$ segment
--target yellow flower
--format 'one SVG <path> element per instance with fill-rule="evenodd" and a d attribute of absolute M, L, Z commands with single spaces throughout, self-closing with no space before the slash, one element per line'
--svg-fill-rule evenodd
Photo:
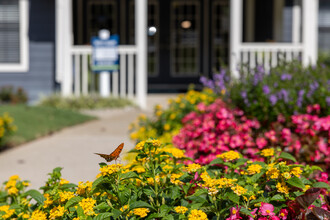
<path fill-rule="evenodd" d="M 283 183 L 278 182 L 276 185 L 277 191 L 285 194 L 289 194 L 289 189 L 285 183 L 286 182 L 281 182 Z"/>
<path fill-rule="evenodd" d="M 195 172 L 202 167 L 201 166 L 201 165 L 194 163 L 193 164 L 189 164 L 187 167 L 187 170 L 190 172 Z"/>
<path fill-rule="evenodd" d="M 285 172 L 281 175 L 286 179 L 290 179 L 291 178 L 291 174 L 289 172 Z"/>
<path fill-rule="evenodd" d="M 170 180 L 172 184 L 179 185 L 183 185 L 184 183 L 182 181 L 178 180 L 183 174 L 171 174 Z"/>
<path fill-rule="evenodd" d="M 71 220 L 80 220 L 80 218 L 78 217 L 76 217 Z"/>
<path fill-rule="evenodd" d="M 101 168 L 100 169 L 102 176 L 110 175 L 119 171 L 119 169 L 124 165 L 120 164 L 111 164 L 113 165 L 108 165 Z"/>
<path fill-rule="evenodd" d="M 268 148 L 270 149 L 265 149 L 261 151 L 261 155 L 265 157 L 273 156 L 274 154 L 274 149 L 272 148 Z"/>
<path fill-rule="evenodd" d="M 93 182 L 86 181 L 85 183 L 81 181 L 79 182 L 78 183 L 78 187 L 76 193 L 79 195 L 81 195 L 90 191 L 92 187 Z"/>
<path fill-rule="evenodd" d="M 149 212 L 150 212 L 148 208 L 138 208 L 134 209 L 133 213 L 136 215 L 141 217 L 142 218 L 147 216 Z"/>
<path fill-rule="evenodd" d="M 153 140 L 149 140 L 145 141 L 148 143 L 152 143 L 153 146 L 160 147 L 161 146 L 161 142 L 160 141 L 156 139 L 151 139 Z"/>
<path fill-rule="evenodd" d="M 176 118 L 176 114 L 175 113 L 171 113 L 169 118 L 171 119 L 169 120 L 174 120 Z"/>
<path fill-rule="evenodd" d="M 208 194 L 212 196 L 215 196 L 218 192 L 219 191 L 215 188 L 209 188 L 209 190 Z"/>
<path fill-rule="evenodd" d="M 159 110 L 157 111 L 156 112 L 156 116 L 158 116 L 158 117 L 162 115 L 163 111 Z"/>
<path fill-rule="evenodd" d="M 188 220 L 206 220 L 208 219 L 206 214 L 203 211 L 199 210 L 193 209 L 188 216 Z"/>
<path fill-rule="evenodd" d="M 250 175 L 257 174 L 255 173 L 260 173 L 262 168 L 262 166 L 258 164 L 254 164 L 250 165 L 247 169 L 247 170 L 249 174 Z"/>
<path fill-rule="evenodd" d="M 248 190 L 238 185 L 234 186 L 236 187 L 231 187 L 231 188 L 234 192 L 236 194 L 239 196 L 245 194 L 247 191 Z"/>
<path fill-rule="evenodd" d="M 136 150 L 142 150 L 144 146 L 145 142 L 146 141 L 142 141 L 138 143 L 135 147 Z"/>
<path fill-rule="evenodd" d="M 26 181 L 24 181 L 22 182 L 23 186 L 27 186 L 26 187 L 30 185 L 30 183 Z"/>
<path fill-rule="evenodd" d="M 182 150 L 175 148 L 174 148 L 167 147 L 162 149 L 164 152 L 171 153 L 175 158 L 180 159 L 178 158 L 183 158 L 184 156 L 184 152 Z"/>
<path fill-rule="evenodd" d="M 60 202 L 64 202 L 68 200 L 69 200 L 74 197 L 74 193 L 73 192 L 65 191 L 63 192 L 59 192 L 60 200 Z"/>
<path fill-rule="evenodd" d="M 60 185 L 68 184 L 70 182 L 68 180 L 61 178 L 60 183 Z"/>
<path fill-rule="evenodd" d="M 266 175 L 272 179 L 277 179 L 279 177 L 280 173 L 280 171 L 276 168 L 271 167 L 271 169 L 270 167 L 266 173 Z"/>
<path fill-rule="evenodd" d="M 185 214 L 188 210 L 189 209 L 183 206 L 176 206 L 174 209 L 176 213 L 183 214 Z"/>
<path fill-rule="evenodd" d="M 94 215 L 95 215 L 95 213 L 93 209 L 94 205 L 96 202 L 97 201 L 91 198 L 87 198 L 85 199 L 81 199 L 83 200 L 79 202 L 79 204 L 82 208 L 84 210 L 84 214 L 89 216 Z"/>
<path fill-rule="evenodd" d="M 160 181 L 160 177 L 159 176 L 155 176 L 155 179 L 154 181 L 154 178 L 150 177 L 151 178 L 147 178 L 147 180 L 148 184 L 153 185 L 154 185 L 154 183 L 156 180 L 156 183 L 159 183 Z"/>
<path fill-rule="evenodd" d="M 309 185 L 305 185 L 305 188 L 303 190 L 304 192 L 308 190 L 311 186 Z"/>
<path fill-rule="evenodd" d="M 295 167 L 291 169 L 290 173 L 296 176 L 296 177 L 300 177 L 300 176 L 302 172 L 301 168 L 299 167 Z"/>
<path fill-rule="evenodd" d="M 16 187 L 12 187 L 8 189 L 8 194 L 11 195 L 16 195 L 18 193 L 18 189 Z"/>
<path fill-rule="evenodd" d="M 223 153 L 219 155 L 217 155 L 217 157 L 223 159 L 223 160 L 232 161 L 232 160 L 239 159 L 240 157 L 239 153 L 234 151 L 229 151 L 224 153 Z"/>
<path fill-rule="evenodd" d="M 57 206 L 59 207 L 54 207 L 54 208 L 50 210 L 49 217 L 49 219 L 53 219 L 52 220 L 57 218 L 58 217 L 62 217 L 64 214 L 65 210 L 63 206 Z"/>
<path fill-rule="evenodd" d="M 166 131 L 170 130 L 170 125 L 166 123 L 163 127 L 165 131 Z"/>
<path fill-rule="evenodd" d="M 145 168 L 141 167 L 135 167 L 131 169 L 133 170 L 131 171 L 136 171 L 138 173 L 144 173 L 146 171 Z"/>
<path fill-rule="evenodd" d="M 19 176 L 18 175 L 14 175 L 10 177 L 9 180 L 16 181 L 16 180 L 20 180 Z"/>
<path fill-rule="evenodd" d="M 10 209 L 10 206 L 8 205 L 3 205 L 5 206 L 0 206 L 0 211 L 2 211 L 6 213 L 1 216 L 0 214 L 0 218 L 3 219 L 8 219 L 14 214 L 15 210 L 16 209 Z"/>
<path fill-rule="evenodd" d="M 39 210 L 35 210 L 35 212 L 34 210 L 29 220 L 47 220 L 46 213 L 42 212 L 44 211 Z"/>
<path fill-rule="evenodd" d="M 43 208 L 47 208 L 48 207 L 52 204 L 53 204 L 53 200 L 51 199 L 49 194 L 47 193 L 45 193 L 44 196 L 46 199 L 44 202 Z"/>

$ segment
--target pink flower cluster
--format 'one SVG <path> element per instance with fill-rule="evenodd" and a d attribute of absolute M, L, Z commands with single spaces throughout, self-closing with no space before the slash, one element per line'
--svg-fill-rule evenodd
<path fill-rule="evenodd" d="M 253 159 L 257 157 L 256 153 L 262 149 L 273 147 L 281 147 L 283 150 L 292 154 L 301 162 L 310 162 L 315 164 L 324 165 L 330 169 L 330 116 L 324 117 L 320 117 L 312 114 L 318 112 L 318 104 L 307 108 L 310 114 L 295 115 L 291 116 L 291 120 L 286 121 L 280 114 L 277 121 L 271 124 L 269 128 L 260 129 L 260 123 L 255 119 L 248 119 L 241 110 L 232 110 L 223 102 L 219 98 L 215 102 L 208 106 L 206 106 L 202 103 L 197 106 L 198 112 L 192 112 L 186 115 L 182 120 L 183 126 L 178 135 L 173 137 L 173 144 L 179 148 L 186 150 L 186 155 L 195 159 L 197 163 L 206 164 L 215 159 L 216 155 L 229 150 L 233 150 L 238 151 Z"/>
<path fill-rule="evenodd" d="M 289 217 L 288 216 L 289 213 L 287 209 L 281 209 L 279 213 L 276 215 L 274 212 L 274 207 L 272 204 L 261 202 L 261 206 L 252 210 L 251 213 L 252 216 L 248 216 L 248 220 L 252 220 L 256 219 L 261 220 L 285 220 Z M 225 220 L 234 220 L 243 219 L 241 218 L 239 210 L 241 209 L 237 206 L 238 207 L 232 207 L 230 210 L 230 216 Z"/>
<path fill-rule="evenodd" d="M 260 128 L 260 123 L 256 120 L 247 119 L 242 110 L 230 110 L 219 98 L 215 102 L 208 106 L 205 106 L 202 102 L 197 106 L 198 112 L 192 112 L 185 116 L 182 121 L 184 125 L 179 134 L 173 137 L 173 141 L 174 145 L 182 149 L 185 149 L 188 157 L 195 158 L 197 163 L 206 164 L 213 160 L 217 154 L 234 149 L 240 151 L 246 151 L 245 153 L 253 155 L 256 152 L 255 143 L 253 136 L 255 130 Z"/>

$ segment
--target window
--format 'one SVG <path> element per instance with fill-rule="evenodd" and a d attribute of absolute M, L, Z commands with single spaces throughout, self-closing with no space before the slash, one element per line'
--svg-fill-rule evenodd
<path fill-rule="evenodd" d="M 27 29 L 28 21 L 28 0 L 1 0 L 0 3 L 0 72 L 24 72 L 28 70 L 28 27 Z"/>

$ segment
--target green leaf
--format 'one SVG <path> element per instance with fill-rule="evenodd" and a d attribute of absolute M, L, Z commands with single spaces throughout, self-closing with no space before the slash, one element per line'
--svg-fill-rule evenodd
<path fill-rule="evenodd" d="M 150 204 L 143 201 L 136 201 L 130 204 L 129 205 L 129 209 L 132 210 L 136 208 L 149 208 L 154 210 L 154 209 Z"/>
<path fill-rule="evenodd" d="M 278 194 L 274 195 L 271 199 L 271 201 L 285 201 L 284 197 L 282 195 Z"/>
<path fill-rule="evenodd" d="M 215 159 L 212 161 L 211 161 L 209 165 L 222 164 L 224 162 L 221 158 L 217 158 Z"/>
<path fill-rule="evenodd" d="M 29 190 L 25 193 L 26 196 L 30 196 L 40 204 L 43 205 L 44 201 L 46 200 L 44 196 L 38 191 L 33 189 Z"/>
<path fill-rule="evenodd" d="M 93 182 L 92 187 L 92 191 L 100 184 L 104 181 L 105 178 L 102 176 L 98 178 Z"/>
<path fill-rule="evenodd" d="M 296 161 L 295 157 L 290 154 L 286 152 L 281 152 L 279 159 L 280 158 L 284 158 L 282 159 L 290 160 L 294 162 L 296 162 Z"/>
<path fill-rule="evenodd" d="M 233 192 L 229 192 L 227 195 L 228 199 L 235 203 L 236 204 L 240 203 L 239 202 L 239 196 Z"/>
<path fill-rule="evenodd" d="M 102 211 L 109 209 L 110 207 L 107 203 L 103 202 L 101 203 L 94 207 L 94 208 L 100 210 L 104 210 Z"/>
<path fill-rule="evenodd" d="M 79 218 L 83 219 L 85 215 L 84 214 L 84 209 L 83 211 L 82 207 L 78 206 L 77 209 L 77 213 Z"/>
<path fill-rule="evenodd" d="M 204 203 L 193 203 L 195 204 L 191 205 L 191 209 L 198 209 L 203 206 Z"/>
<path fill-rule="evenodd" d="M 249 216 L 254 217 L 249 210 L 243 207 L 241 207 L 239 211 L 240 212 L 244 214 Z"/>
<path fill-rule="evenodd" d="M 251 178 L 250 178 L 253 183 L 257 182 L 261 177 L 263 174 L 264 176 L 265 171 L 260 171 L 262 172 L 254 174 Z"/>
<path fill-rule="evenodd" d="M 122 204 L 126 204 L 129 199 L 129 198 L 131 194 L 129 189 L 124 189 L 123 191 L 119 192 L 119 199 L 121 203 Z"/>
<path fill-rule="evenodd" d="M 317 182 L 313 184 L 312 187 L 317 188 L 324 188 L 329 189 L 330 188 L 329 184 L 328 184 L 324 182 Z"/>
<path fill-rule="evenodd" d="M 74 188 L 78 187 L 77 186 L 76 184 L 70 183 L 68 184 L 64 184 L 60 186 L 60 189 Z"/>
<path fill-rule="evenodd" d="M 319 171 L 323 171 L 323 169 L 321 167 L 317 166 L 316 167 L 315 165 L 311 167 L 312 171 L 319 170 Z"/>
<path fill-rule="evenodd" d="M 120 210 L 116 209 L 112 209 L 111 212 L 113 216 L 114 219 L 117 219 L 122 213 Z"/>
<path fill-rule="evenodd" d="M 245 158 L 241 158 L 237 160 L 235 165 L 237 166 L 237 167 L 242 165 L 246 163 L 246 161 L 247 161 L 249 160 Z"/>
<path fill-rule="evenodd" d="M 93 220 L 97 220 L 110 219 L 109 217 L 113 215 L 112 213 L 106 212 L 107 213 L 102 213 L 93 218 Z"/>
<path fill-rule="evenodd" d="M 67 203 L 65 205 L 65 209 L 66 209 L 76 204 L 82 200 L 83 198 L 78 196 L 76 197 L 74 197 L 67 201 Z"/>
<path fill-rule="evenodd" d="M 303 183 L 298 177 L 295 176 L 291 178 L 286 181 L 287 183 L 295 187 L 303 189 L 305 188 L 305 185 Z"/>
<path fill-rule="evenodd" d="M 166 205 L 162 205 L 160 208 L 160 211 L 162 215 L 162 217 L 164 217 L 170 212 L 171 208 L 170 207 Z"/>
<path fill-rule="evenodd" d="M 121 180 L 133 178 L 139 178 L 137 174 L 134 172 L 126 172 L 128 173 L 124 173 L 120 174 L 120 178 Z"/>

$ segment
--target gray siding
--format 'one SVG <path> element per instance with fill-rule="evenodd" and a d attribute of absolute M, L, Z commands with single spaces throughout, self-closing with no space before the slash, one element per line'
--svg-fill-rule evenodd
<path fill-rule="evenodd" d="M 32 103 L 36 102 L 42 95 L 50 95 L 54 90 L 55 54 L 55 0 L 30 0 L 29 15 L 29 68 L 28 72 L 14 73 L 8 73 L 0 72 L 0 86 L 7 86 L 22 87 L 27 93 L 29 98 L 29 102 Z"/>

